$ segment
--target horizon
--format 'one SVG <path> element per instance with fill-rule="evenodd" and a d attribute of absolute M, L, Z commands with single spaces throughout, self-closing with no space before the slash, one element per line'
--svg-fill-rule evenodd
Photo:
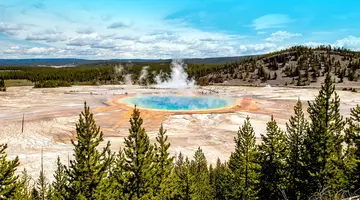
<path fill-rule="evenodd" d="M 92 0 L 88 1 L 72 1 L 68 0 L 60 1 L 36 0 L 29 2 L 4 0 L 0 4 L 0 59 L 66 59 L 106 60 L 115 59 L 155 59 L 200 58 L 233 57 L 265 54 L 297 45 L 304 45 L 310 47 L 315 47 L 321 45 L 330 45 L 336 47 L 341 47 L 360 52 L 359 22 L 360 18 L 356 9 L 360 2 L 353 2 L 349 4 L 340 4 L 335 1 L 327 1 L 325 10 L 323 2 L 304 1 L 300 2 L 288 2 L 284 1 L 268 2 L 264 0 L 255 2 L 249 1 L 240 2 L 232 0 L 221 1 L 217 0 L 191 2 L 193 1 L 169 2 L 161 0 L 153 1 L 140 0 L 135 2 L 127 0 L 121 1 L 110 0 L 105 3 Z"/>
<path fill-rule="evenodd" d="M 227 56 L 207 57 L 195 57 L 187 58 L 189 57 L 181 58 L 118 58 L 100 59 L 102 58 L 94 59 L 88 58 L 68 57 L 39 57 L 19 58 L 0 58 L 0 60 L 82 60 L 97 61 L 101 61 L 120 60 L 174 60 L 178 59 L 182 60 L 191 59 L 203 59 L 222 58 L 231 58 L 242 57 L 246 57 L 257 56 L 255 55 L 244 55 L 240 56 Z"/>

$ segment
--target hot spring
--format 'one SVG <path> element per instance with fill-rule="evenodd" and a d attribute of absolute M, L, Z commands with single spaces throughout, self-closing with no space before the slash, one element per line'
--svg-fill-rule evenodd
<path fill-rule="evenodd" d="M 230 106 L 235 104 L 235 100 L 230 98 L 210 97 L 183 96 L 139 96 L 135 97 L 131 97 L 122 99 L 121 101 L 126 104 L 131 105 L 135 105 L 138 107 L 146 109 L 166 110 L 171 111 L 183 111 L 200 110 L 219 109 Z"/>

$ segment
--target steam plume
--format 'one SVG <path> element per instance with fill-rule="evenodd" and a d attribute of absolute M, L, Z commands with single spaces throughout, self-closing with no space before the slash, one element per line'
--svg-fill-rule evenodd
<path fill-rule="evenodd" d="M 149 66 L 144 66 L 141 71 L 139 79 L 140 83 L 146 83 L 144 84 L 148 85 L 147 78 L 148 74 L 148 70 Z"/>
<path fill-rule="evenodd" d="M 161 73 L 156 76 L 155 81 L 156 79 L 158 89 L 159 88 L 190 88 L 194 87 L 195 83 L 195 81 L 193 80 L 188 80 L 188 76 L 186 72 L 185 73 L 184 68 L 186 68 L 186 64 L 181 60 L 173 60 L 171 64 L 171 77 L 169 80 L 165 81 L 161 81 Z"/>

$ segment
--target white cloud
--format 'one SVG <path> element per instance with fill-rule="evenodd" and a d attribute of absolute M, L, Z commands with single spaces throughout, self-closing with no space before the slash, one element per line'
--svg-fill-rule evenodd
<path fill-rule="evenodd" d="M 73 13 L 78 23 L 68 21 L 51 12 L 46 12 L 46 10 L 37 10 L 30 14 L 13 16 L 14 20 L 35 25 L 26 27 L 26 31 L 19 31 L 21 33 L 6 41 L 0 41 L 0 56 L 18 58 L 31 57 L 31 52 L 37 57 L 75 57 L 95 59 L 100 58 L 104 59 L 111 58 L 157 58 L 190 57 L 233 56 L 239 54 L 238 47 L 243 40 L 244 36 L 234 35 L 218 32 L 205 31 L 192 27 L 181 21 L 174 21 L 164 20 L 164 14 L 144 16 L 137 13 L 132 17 L 128 14 L 121 14 L 124 12 L 110 13 L 105 14 L 112 15 L 111 21 L 101 18 L 105 13 L 97 12 L 83 13 L 78 12 Z M 10 46 L 18 45 L 20 49 L 11 51 Z M 72 4 L 78 4 L 75 0 Z M 122 28 L 130 26 L 132 28 Z M 49 49 L 50 44 L 53 49 Z M 40 56 L 40 52 L 45 53 Z M 45 31 L 49 29 L 54 31 Z"/>
<path fill-rule="evenodd" d="M 90 34 L 95 32 L 95 30 L 93 28 L 89 27 L 85 28 L 80 28 L 76 30 L 77 33 L 82 34 Z"/>
<path fill-rule="evenodd" d="M 0 33 L 4 33 L 8 35 L 15 35 L 19 33 L 19 30 L 20 32 L 23 28 L 20 25 L 6 24 L 2 22 L 0 22 Z"/>
<path fill-rule="evenodd" d="M 128 28 L 132 26 L 131 24 L 127 24 L 123 22 L 115 22 L 111 24 L 106 28 L 111 29 L 124 28 Z"/>
<path fill-rule="evenodd" d="M 145 43 L 149 43 L 165 41 L 172 41 L 180 39 L 178 38 L 180 37 L 176 34 L 164 33 L 156 33 L 158 34 L 153 34 L 141 36 L 139 39 L 139 42 Z"/>
<path fill-rule="evenodd" d="M 259 30 L 273 28 L 281 28 L 285 27 L 285 25 L 292 22 L 293 21 L 288 15 L 280 14 L 268 14 L 255 19 L 252 22 L 252 26 L 255 30 Z"/>
<path fill-rule="evenodd" d="M 303 35 L 299 33 L 292 33 L 285 31 L 278 31 L 273 33 L 272 33 L 270 37 L 266 38 L 265 40 L 269 42 L 281 42 L 285 40 L 287 40 L 293 37 L 298 37 Z"/>
<path fill-rule="evenodd" d="M 303 44 L 303 45 L 308 47 L 315 48 L 321 45 L 328 45 L 330 44 L 315 42 L 307 42 Z"/>
<path fill-rule="evenodd" d="M 15 45 L 14 46 L 10 46 L 9 48 L 4 50 L 5 55 L 6 54 L 10 54 L 17 53 L 20 49 L 20 47 Z"/>
<path fill-rule="evenodd" d="M 33 48 L 26 49 L 24 52 L 24 53 L 32 55 L 38 55 L 51 54 L 51 52 L 55 52 L 56 50 L 55 48 L 51 48 L 37 47 L 31 47 Z"/>
<path fill-rule="evenodd" d="M 219 35 L 211 37 L 205 33 L 203 36 L 197 35 L 196 38 L 184 35 L 175 37 L 168 35 L 154 34 L 146 35 L 142 38 L 156 38 L 150 42 L 145 42 L 139 37 L 127 38 L 130 40 L 113 39 L 108 35 L 102 35 L 95 33 L 91 34 L 78 34 L 70 40 L 73 44 L 60 47 L 29 47 L 18 45 L 10 45 L 0 51 L 0 56 L 8 58 L 18 58 L 20 54 L 21 58 L 42 57 L 78 57 L 92 59 L 125 58 L 176 58 L 231 56 L 263 54 L 283 49 L 298 44 L 294 43 L 283 45 L 279 45 L 272 42 L 240 44 L 236 42 L 246 42 L 243 40 L 234 40 L 231 36 L 225 35 L 222 37 Z M 346 47 L 356 47 L 359 43 L 360 38 L 350 36 L 330 44 L 333 46 Z M 311 47 L 316 47 L 325 43 L 310 42 L 302 44 Z M 161 40 L 156 40 L 157 36 Z M 120 36 L 111 36 L 115 38 Z"/>
<path fill-rule="evenodd" d="M 360 51 L 360 37 L 356 37 L 351 35 L 349 36 L 344 38 L 336 41 L 332 43 L 320 42 L 312 42 L 312 41 L 304 43 L 303 45 L 314 48 L 319 46 L 322 45 L 329 45 L 336 48 L 341 47 L 349 49 L 356 51 Z"/>
<path fill-rule="evenodd" d="M 97 43 L 92 44 L 91 47 L 92 48 L 108 49 L 111 49 L 116 47 L 116 45 L 114 41 L 115 40 L 107 39 L 102 41 L 101 41 Z"/>
<path fill-rule="evenodd" d="M 125 40 L 129 40 L 130 41 L 139 39 L 139 37 L 133 36 L 128 36 L 124 35 L 126 36 L 119 35 L 115 35 L 114 37 L 113 35 L 113 39 Z"/>
<path fill-rule="evenodd" d="M 272 34 L 264 42 L 265 34 L 270 34 L 271 28 L 282 28 L 295 20 L 286 15 L 276 14 L 266 15 L 253 20 L 252 28 L 256 30 L 256 35 L 250 36 L 236 35 L 219 31 L 215 32 L 198 29 L 184 21 L 178 20 L 165 20 L 164 16 L 169 13 L 159 11 L 154 14 L 122 12 L 115 8 L 113 12 L 105 12 L 94 7 L 95 12 L 84 12 L 79 10 L 82 4 L 77 1 L 69 1 L 75 11 L 69 13 L 68 19 L 61 17 L 46 9 L 38 10 L 21 15 L 14 11 L 8 24 L 0 23 L 0 32 L 13 36 L 6 36 L 0 40 L 0 57 L 9 58 L 50 57 L 75 57 L 93 59 L 124 58 L 165 58 L 198 57 L 233 56 L 265 53 L 281 49 L 284 45 L 280 46 L 276 41 L 282 41 L 299 35 L 300 34 L 281 31 Z M 336 41 L 338 45 L 356 48 L 356 37 L 350 36 L 341 40 Z M 64 4 L 64 9 L 70 6 Z M 10 16 L 9 12 L 3 15 Z M 33 24 L 28 27 L 24 24 Z M 16 25 L 18 21 L 23 24 Z M 49 29 L 54 31 L 45 31 Z"/>
<path fill-rule="evenodd" d="M 66 35 L 64 33 L 56 31 L 57 30 L 47 30 L 43 32 L 33 33 L 29 35 L 25 38 L 25 40 L 32 41 L 44 41 L 48 43 L 57 42 L 66 41 L 67 39 Z"/>
<path fill-rule="evenodd" d="M 360 37 L 356 37 L 351 35 L 347 37 L 346 38 L 335 41 L 334 46 L 341 47 L 342 47 L 355 50 L 360 51 Z"/>
<path fill-rule="evenodd" d="M 74 46 L 87 46 L 94 45 L 101 42 L 102 38 L 99 34 L 95 33 L 91 33 L 93 34 L 79 34 L 71 38 L 70 39 L 67 44 L 67 45 Z"/>
<path fill-rule="evenodd" d="M 276 44 L 272 43 L 262 43 L 258 44 L 252 44 L 240 45 L 239 47 L 239 51 L 243 54 L 261 54 L 266 53 L 277 50 L 279 48 Z"/>

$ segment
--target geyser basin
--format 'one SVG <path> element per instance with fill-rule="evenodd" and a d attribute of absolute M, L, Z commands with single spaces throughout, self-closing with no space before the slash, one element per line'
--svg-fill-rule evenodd
<path fill-rule="evenodd" d="M 133 97 L 125 98 L 121 100 L 124 104 L 136 105 L 141 108 L 150 109 L 162 110 L 175 111 L 200 110 L 219 109 L 230 106 L 236 102 L 230 98 L 207 97 L 185 96 L 140 96 L 138 97 Z"/>

